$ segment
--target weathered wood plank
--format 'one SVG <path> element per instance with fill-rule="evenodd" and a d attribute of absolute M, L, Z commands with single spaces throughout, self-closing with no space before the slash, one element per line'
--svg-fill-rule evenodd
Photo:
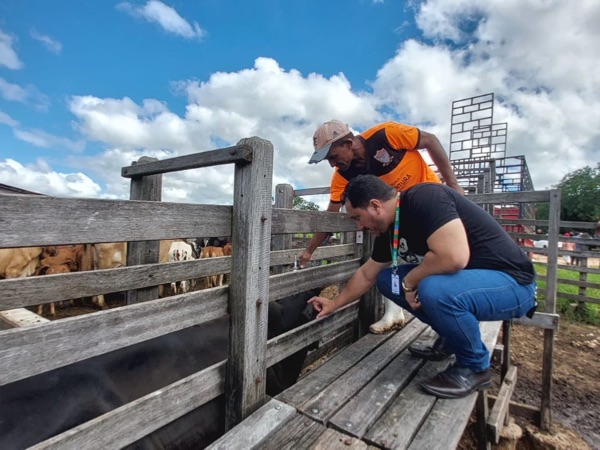
<path fill-rule="evenodd" d="M 513 323 L 528 326 L 533 326 L 545 329 L 549 329 L 558 330 L 560 318 L 559 314 L 546 313 L 536 312 L 531 319 L 525 316 L 517 319 L 512 319 Z"/>
<path fill-rule="evenodd" d="M 421 389 L 420 382 L 430 378 L 442 370 L 446 369 L 449 364 L 448 360 L 441 362 L 427 362 L 419 372 L 403 390 L 384 413 L 364 435 L 364 441 L 386 449 L 406 449 L 436 401 L 435 397 L 426 393 Z"/>
<path fill-rule="evenodd" d="M 14 195 L 4 196 L 0 205 L 0 248 L 52 245 L 173 239 L 202 236 L 230 236 L 231 230 L 232 206 L 190 204 L 144 201 L 62 198 Z"/>
<path fill-rule="evenodd" d="M 15 309 L 4 311 L 0 311 L 0 330 L 19 327 L 18 328 L 51 322 L 49 320 L 24 308 Z"/>
<path fill-rule="evenodd" d="M 273 208 L 273 225 L 272 234 L 307 233 L 311 233 L 319 231 L 339 232 L 342 231 L 357 231 L 355 222 L 351 220 L 347 214 L 321 211 L 310 211 Z"/>
<path fill-rule="evenodd" d="M 252 161 L 253 155 L 252 149 L 248 146 L 244 145 L 238 145 L 230 147 L 170 158 L 154 162 L 150 162 L 128 166 L 122 168 L 122 176 L 128 178 L 172 172 L 212 166 L 236 163 L 244 164 Z"/>
<path fill-rule="evenodd" d="M 53 449 L 94 450 L 102 448 L 121 448 L 134 442 L 218 396 L 224 391 L 225 362 L 224 361 L 187 377 L 164 388 L 154 392 L 36 445 L 30 448 L 34 450 Z"/>
<path fill-rule="evenodd" d="M 253 449 L 261 447 L 260 443 L 276 430 L 292 420 L 296 414 L 296 410 L 292 407 L 275 399 L 272 399 L 249 416 L 206 449 L 212 450 L 229 450 L 234 448 L 245 449 Z"/>
<path fill-rule="evenodd" d="M 275 337 L 269 340 L 267 346 L 267 366 L 271 366 L 288 356 L 335 331 L 341 327 L 350 323 L 356 320 L 358 316 L 358 304 L 355 302 L 335 312 L 337 313 L 317 321 L 310 322 L 288 332 Z"/>
<path fill-rule="evenodd" d="M 328 186 L 326 187 L 322 187 L 310 188 L 294 190 L 294 195 L 296 196 L 317 195 L 329 194 L 330 192 L 330 187 Z"/>
<path fill-rule="evenodd" d="M 318 247 L 313 254 L 312 260 L 327 259 L 343 256 L 354 255 L 356 248 L 356 244 L 343 244 L 341 245 L 335 245 L 322 247 Z M 271 251 L 270 264 L 271 266 L 284 265 L 290 265 L 294 263 L 294 257 L 298 257 L 303 250 L 304 249 L 292 249 L 288 250 Z"/>
<path fill-rule="evenodd" d="M 443 450 L 456 447 L 463 433 L 476 401 L 478 393 L 476 392 L 466 397 L 458 399 L 438 399 L 408 448 L 416 450 L 426 449 Z M 501 327 L 501 322 L 480 322 L 480 328 L 483 341 L 488 348 L 493 348 Z"/>
<path fill-rule="evenodd" d="M 325 426 L 299 414 L 295 414 L 292 420 L 265 438 L 260 444 L 260 450 L 287 450 L 314 449 L 315 442 L 326 430 Z"/>
<path fill-rule="evenodd" d="M 468 198 L 474 202 L 480 204 L 493 204 L 506 203 L 510 204 L 519 203 L 527 203 L 548 202 L 552 191 L 522 191 L 518 192 L 514 192 L 486 194 L 469 194 Z"/>
<path fill-rule="evenodd" d="M 149 175 L 132 178 L 130 185 L 130 200 L 162 201 L 162 174 Z M 159 241 L 133 241 L 128 243 L 127 248 L 127 266 L 132 266 L 144 264 L 159 263 Z M 133 304 L 158 298 L 158 286 L 150 286 L 134 290 L 130 290 L 126 292 L 126 304 Z M 135 165 L 156 162 L 158 158 L 151 158 L 143 155 L 138 161 L 133 163 Z"/>
<path fill-rule="evenodd" d="M 492 436 L 496 444 L 499 444 L 500 434 L 505 422 L 505 420 L 509 410 L 510 400 L 516 384 L 517 378 L 517 366 L 511 366 L 508 371 L 500 387 L 499 393 L 487 419 L 487 424 L 490 436 Z"/>
<path fill-rule="evenodd" d="M 234 206 L 232 220 L 232 245 L 235 250 L 231 265 L 231 282 L 229 292 L 229 312 L 230 316 L 229 339 L 229 359 L 226 384 L 226 430 L 231 428 L 253 412 L 264 402 L 266 382 L 265 378 L 269 288 L 269 264 L 272 217 L 271 195 L 272 191 L 273 146 L 270 142 L 256 137 L 241 140 L 238 144 L 251 146 L 253 153 L 252 164 L 236 164 L 234 178 Z"/>
<path fill-rule="evenodd" d="M 328 386 L 324 387 L 320 392 L 301 406 L 300 410 L 309 417 L 322 422 L 327 423 L 334 414 L 388 364 L 392 360 L 410 344 L 426 327 L 421 321 L 413 320 L 401 330 L 392 336 L 342 375 Z"/>
<path fill-rule="evenodd" d="M 312 448 L 322 450 L 367 450 L 367 445 L 358 439 L 351 437 L 332 429 L 328 428 L 320 435 L 318 439 L 314 444 Z"/>
<path fill-rule="evenodd" d="M 361 265 L 358 259 L 352 260 L 319 266 L 271 276 L 269 282 L 270 282 L 269 299 L 271 301 L 285 297 L 294 293 L 314 288 L 317 281 L 322 288 L 346 281 L 351 277 L 353 273 Z"/>
<path fill-rule="evenodd" d="M 275 189 L 275 208 L 281 208 L 292 209 L 294 200 L 293 187 L 288 184 L 278 184 Z M 277 235 L 273 235 L 272 240 L 272 250 L 284 250 L 292 248 L 292 234 L 279 234 Z M 286 268 L 276 265 L 273 270 L 275 274 L 282 273 Z M 273 255 L 271 252 L 271 266 L 273 266 Z M 294 256 L 289 263 L 291 265 L 294 261 Z"/>
<path fill-rule="evenodd" d="M 0 366 L 7 369 L 0 371 L 0 384 L 5 384 L 127 346 L 208 321 L 225 315 L 227 311 L 227 287 L 199 291 L 145 303 L 122 307 L 78 317 L 74 317 L 19 329 L 11 329 L 0 332 Z"/>
<path fill-rule="evenodd" d="M 190 261 L 174 262 L 163 264 L 153 264 L 85 272 L 81 272 L 14 279 L 0 280 L 0 290 L 3 294 L 0 298 L 0 310 L 29 306 L 127 290 L 169 283 L 178 280 L 198 278 L 213 274 L 229 272 L 231 256 Z"/>
<path fill-rule="evenodd" d="M 310 400 L 324 388 L 329 385 L 343 374 L 355 364 L 383 342 L 390 338 L 392 334 L 380 335 L 370 334 L 357 341 L 336 355 L 324 365 L 312 372 L 293 386 L 287 389 L 276 397 L 278 399 L 297 408 L 301 408 L 303 404 Z"/>
<path fill-rule="evenodd" d="M 330 425 L 347 434 L 361 438 L 405 386 L 425 362 L 420 359 L 413 357 L 405 350 L 396 358 L 346 404 L 331 418 Z"/>

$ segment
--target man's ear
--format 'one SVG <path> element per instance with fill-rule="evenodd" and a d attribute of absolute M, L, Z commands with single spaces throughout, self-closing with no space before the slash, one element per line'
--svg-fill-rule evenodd
<path fill-rule="evenodd" d="M 380 213 L 382 209 L 382 205 L 380 201 L 376 199 L 371 199 L 369 202 L 369 206 L 373 208 L 376 212 Z"/>

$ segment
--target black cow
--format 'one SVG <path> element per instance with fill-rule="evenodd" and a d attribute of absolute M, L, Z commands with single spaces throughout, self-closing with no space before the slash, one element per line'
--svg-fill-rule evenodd
<path fill-rule="evenodd" d="M 227 355 L 228 333 L 228 318 L 222 318 L 183 330 L 0 387 L 0 450 L 26 448 L 85 422 L 225 359 Z M 131 449 L 171 449 L 204 448 L 224 433 L 224 400 L 221 396 L 204 405 L 131 445 Z M 318 288 L 269 303 L 269 337 L 273 337 L 314 319 L 313 308 L 307 306 L 307 300 L 320 292 Z M 303 349 L 270 368 L 267 375 L 267 394 L 275 395 L 294 383 L 300 373 L 307 350 Z"/>

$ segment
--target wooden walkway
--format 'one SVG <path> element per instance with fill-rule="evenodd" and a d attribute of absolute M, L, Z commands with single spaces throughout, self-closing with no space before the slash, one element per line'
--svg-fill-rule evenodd
<path fill-rule="evenodd" d="M 444 369 L 450 362 L 426 362 L 412 356 L 406 348 L 415 340 L 432 341 L 435 337 L 430 329 L 418 320 L 412 320 L 401 330 L 383 335 L 368 334 L 342 351 L 296 384 L 270 401 L 212 445 L 213 449 L 249 448 L 262 449 L 354 449 L 371 448 L 447 450 L 457 446 L 477 400 L 477 392 L 463 399 L 438 399 L 421 390 L 419 382 Z M 502 322 L 487 322 L 481 324 L 483 338 L 489 349 L 493 350 Z"/>

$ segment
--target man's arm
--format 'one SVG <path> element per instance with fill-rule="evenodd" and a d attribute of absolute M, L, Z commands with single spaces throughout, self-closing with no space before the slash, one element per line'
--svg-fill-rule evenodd
<path fill-rule="evenodd" d="M 332 313 L 339 308 L 344 306 L 359 298 L 369 290 L 376 282 L 378 273 L 389 266 L 389 263 L 379 263 L 370 258 L 354 273 L 338 296 L 332 299 L 317 296 L 312 298 L 308 301 L 319 313 L 316 318 L 323 317 Z"/>
<path fill-rule="evenodd" d="M 312 255 L 315 250 L 321 243 L 329 234 L 329 232 L 318 232 L 314 233 L 306 248 L 300 256 L 299 261 L 300 268 L 304 268 L 311 259 Z M 331 212 L 339 212 L 341 208 L 341 203 L 336 203 L 330 202 L 326 211 Z"/>
<path fill-rule="evenodd" d="M 470 256 L 470 250 L 466 233 L 464 226 L 461 220 L 457 218 L 447 223 L 435 231 L 427 240 L 429 250 L 424 256 L 423 260 L 405 276 L 404 281 L 405 286 L 410 289 L 417 288 L 420 281 L 429 275 L 447 273 L 454 273 L 465 268 L 468 263 Z"/>
<path fill-rule="evenodd" d="M 464 189 L 459 185 L 447 155 L 442 145 L 437 137 L 433 134 L 425 132 L 421 130 L 420 135 L 419 148 L 421 149 L 425 148 L 428 152 L 432 160 L 437 167 L 445 183 L 462 195 L 464 195 Z"/>

